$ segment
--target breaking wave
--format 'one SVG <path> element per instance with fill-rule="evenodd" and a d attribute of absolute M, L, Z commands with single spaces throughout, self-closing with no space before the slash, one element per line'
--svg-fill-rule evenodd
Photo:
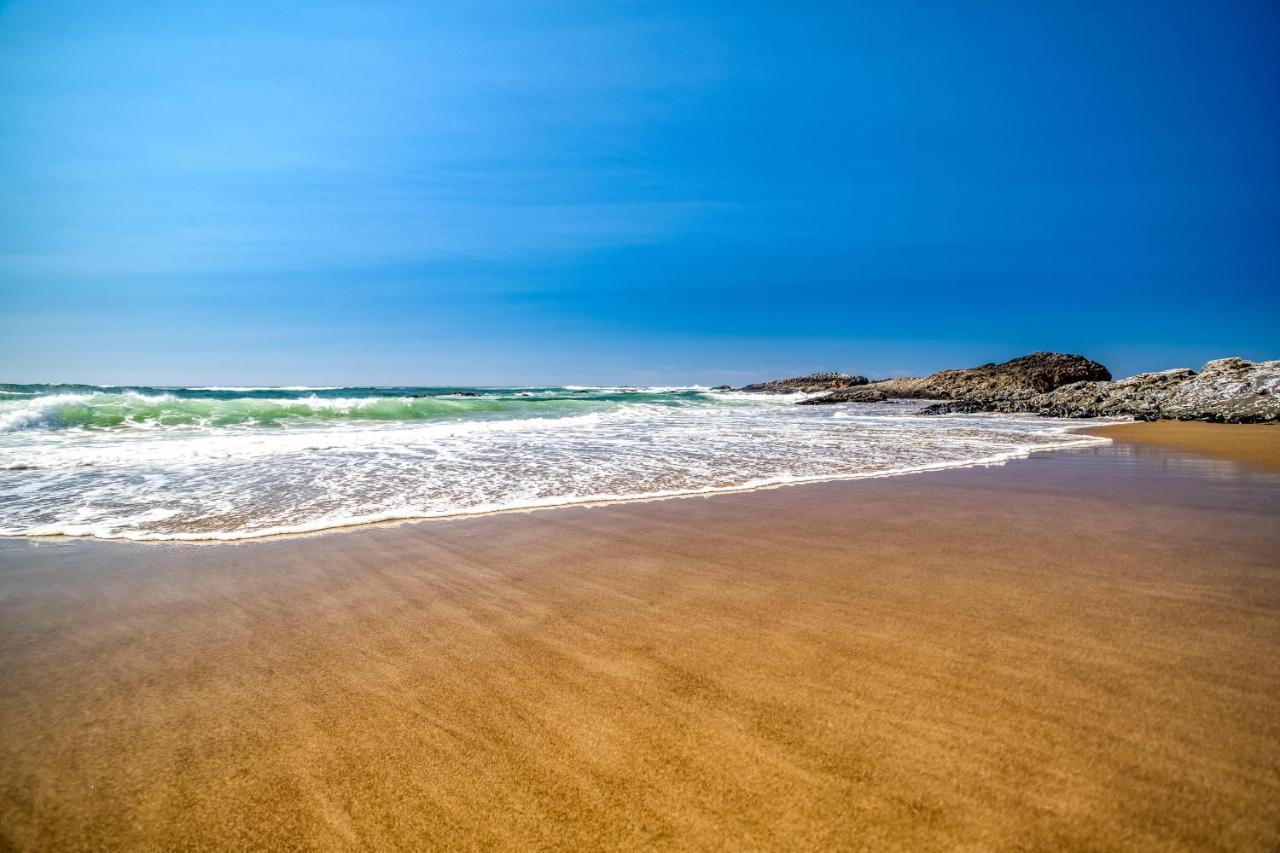
<path fill-rule="evenodd" d="M 240 388 L 227 386 L 174 389 L 142 388 L 94 388 L 87 386 L 2 386 L 0 400 L 0 432 L 30 429 L 101 429 L 179 427 L 271 427 L 315 421 L 358 421 L 411 422 L 454 418 L 560 416 L 589 411 L 602 411 L 623 403 L 653 403 L 671 405 L 710 402 L 699 389 L 579 389 L 559 388 L 483 390 L 453 389 L 310 388 L 305 386 Z M 44 392 L 18 389 L 49 389 Z"/>

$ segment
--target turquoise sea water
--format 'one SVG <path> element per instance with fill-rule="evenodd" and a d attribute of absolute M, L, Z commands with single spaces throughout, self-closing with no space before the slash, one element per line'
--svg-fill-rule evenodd
<path fill-rule="evenodd" d="M 1098 442 L 1066 431 L 1071 423 L 1026 416 L 921 417 L 916 403 L 810 407 L 793 405 L 800 397 L 757 395 L 697 388 L 241 387 L 108 387 L 77 385 L 0 385 L 0 535 L 69 535 L 150 540 L 237 539 L 385 520 L 439 517 L 574 503 L 697 494 L 826 479 L 864 477 L 973 464 L 995 464 L 1036 450 Z"/>
<path fill-rule="evenodd" d="M 553 417 L 607 409 L 618 404 L 678 405 L 701 400 L 703 395 L 696 389 L 588 388 L 357 387 L 181 387 L 53 385 L 0 385 L 0 431 L 44 426 L 49 429 L 194 426 L 221 427 L 243 426 L 274 427 L 298 426 L 308 421 L 397 421 L 410 422 L 464 418 Z"/>

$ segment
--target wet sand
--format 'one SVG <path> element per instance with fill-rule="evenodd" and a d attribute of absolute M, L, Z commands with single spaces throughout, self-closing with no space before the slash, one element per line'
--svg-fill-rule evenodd
<path fill-rule="evenodd" d="M 1104 436 L 1114 440 L 1156 445 L 1239 461 L 1257 467 L 1273 471 L 1280 471 L 1280 424 L 1220 424 L 1200 422 L 1159 421 L 1155 422 L 1117 424 L 1081 430 L 1087 434 Z"/>
<path fill-rule="evenodd" d="M 1010 465 L 700 498 L 417 524 L 289 540 L 206 546 L 0 541 L 0 849 L 476 849 L 1116 849 L 1275 850 L 1280 828 L 1280 475 L 1149 445 L 1123 444 L 1038 455 Z"/>

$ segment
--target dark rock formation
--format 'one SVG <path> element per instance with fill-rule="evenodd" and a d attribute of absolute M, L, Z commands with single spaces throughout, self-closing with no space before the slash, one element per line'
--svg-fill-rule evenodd
<path fill-rule="evenodd" d="M 924 410 L 926 414 L 977 412 L 1027 412 L 1053 417 L 1081 418 L 1104 417 L 1133 417 L 1140 420 L 1173 419 L 1241 423 L 1272 422 L 1280 420 L 1280 361 L 1251 362 L 1235 357 L 1208 362 L 1199 374 L 1186 368 L 1143 374 L 1113 382 L 1078 382 L 1026 398 L 978 398 L 937 404 Z"/>
<path fill-rule="evenodd" d="M 926 414 L 982 412 L 1035 413 L 1056 417 L 1084 417 L 1142 415 L 1156 416 L 1156 406 L 1177 386 L 1196 375 L 1194 371 L 1186 369 L 1144 374 L 1111 382 L 1080 382 L 1067 385 L 1048 393 L 1020 399 L 971 399 L 938 404 L 925 409 Z"/>
<path fill-rule="evenodd" d="M 870 385 L 886 398 L 960 400 L 1012 400 L 1028 398 L 1054 389 L 1064 384 L 1090 380 L 1110 380 L 1111 375 L 1103 365 L 1080 356 L 1046 352 L 1037 352 L 999 364 L 986 364 L 976 368 L 947 370 L 926 377 L 883 380 Z M 840 390 L 806 402 L 812 404 L 874 401 Z"/>
<path fill-rule="evenodd" d="M 809 375 L 752 384 L 742 387 L 740 391 L 778 394 L 787 393 L 814 393 L 836 389 L 843 389 L 866 385 L 869 381 L 866 377 L 832 372 L 823 372 Z"/>
<path fill-rule="evenodd" d="M 881 383 L 874 383 L 866 385 L 839 390 L 817 397 L 808 398 L 798 401 L 797 405 L 823 405 L 837 402 L 848 403 L 875 403 L 884 402 L 889 399 L 888 395 L 878 387 Z"/>
<path fill-rule="evenodd" d="M 880 403 L 898 399 L 944 400 L 924 409 L 923 414 L 974 413 L 978 412 L 1027 413 L 1066 418 L 1131 417 L 1142 420 L 1169 419 L 1239 423 L 1280 422 L 1280 360 L 1253 363 L 1236 357 L 1210 361 L 1199 373 L 1185 368 L 1142 374 L 1112 382 L 1107 368 L 1082 356 L 1039 352 L 1001 363 L 960 370 L 948 370 L 920 378 L 893 379 L 869 382 L 863 377 L 826 373 L 751 385 L 741 390 L 781 393 L 804 392 L 818 395 L 798 402 L 804 406 L 843 403 Z"/>

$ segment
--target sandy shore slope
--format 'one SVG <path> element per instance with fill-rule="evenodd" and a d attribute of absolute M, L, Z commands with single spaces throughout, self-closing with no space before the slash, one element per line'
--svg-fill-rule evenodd
<path fill-rule="evenodd" d="M 724 496 L 409 525 L 290 540 L 206 546 L 0 541 L 0 846 L 22 849 L 536 849 L 1118 849 L 1273 850 L 1280 839 L 1280 476 L 1156 447 L 1120 444 L 1037 456 L 1007 466 L 798 487 Z"/>
<path fill-rule="evenodd" d="M 1081 430 L 1087 434 L 1104 436 L 1114 440 L 1152 444 L 1234 460 L 1274 471 L 1280 471 L 1280 424 L 1218 424 L 1202 422 L 1157 421 L 1117 424 Z"/>

